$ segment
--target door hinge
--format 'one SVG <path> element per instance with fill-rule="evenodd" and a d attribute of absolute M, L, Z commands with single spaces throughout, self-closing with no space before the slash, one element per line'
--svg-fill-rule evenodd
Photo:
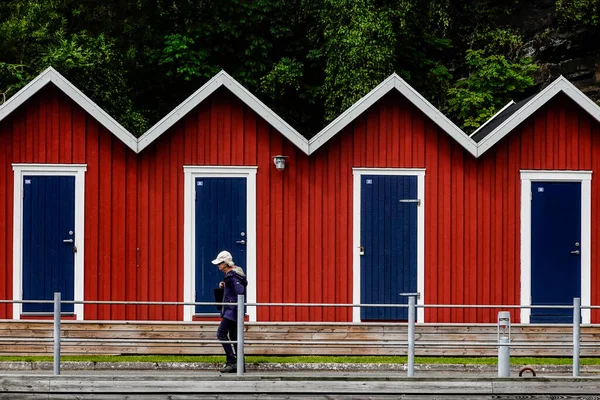
<path fill-rule="evenodd" d="M 418 207 L 419 206 L 421 205 L 421 199 L 402 199 L 398 201 L 401 203 L 416 203 Z"/>

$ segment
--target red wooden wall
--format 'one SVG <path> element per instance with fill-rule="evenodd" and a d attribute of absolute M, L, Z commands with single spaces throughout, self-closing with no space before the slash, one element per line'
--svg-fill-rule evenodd
<path fill-rule="evenodd" d="M 318 249 L 311 256 L 311 261 L 336 268 L 338 275 L 348 277 L 348 289 L 351 285 L 352 230 L 351 225 L 351 167 L 425 168 L 425 303 L 433 304 L 520 304 L 520 169 L 541 169 L 598 170 L 600 162 L 600 125 L 564 95 L 557 96 L 477 160 L 398 93 L 390 93 L 310 157 L 311 174 L 320 177 L 311 187 L 317 200 L 324 190 L 323 207 L 311 209 L 311 217 L 319 218 L 330 227 L 343 227 L 332 236 L 325 227 L 311 231 L 310 238 L 327 250 L 327 256 Z M 426 309 L 426 322 L 496 322 L 498 309 L 447 309 Z M 592 224 L 592 304 L 600 304 L 599 247 L 594 239 L 599 235 L 600 224 Z M 599 181 L 592 179 L 592 221 L 596 220 L 600 207 Z M 339 295 L 350 302 L 352 296 L 349 292 Z M 600 320 L 598 313 L 593 311 L 593 323 Z M 513 311 L 513 320 L 519 314 Z"/>
<path fill-rule="evenodd" d="M 135 254 L 127 245 L 131 243 L 132 228 L 136 225 L 135 210 L 128 206 L 135 197 L 136 186 L 126 184 L 126 176 L 136 172 L 136 155 L 117 138 L 101 126 L 77 105 L 56 88 L 51 86 L 43 89 L 0 124 L 0 186 L 4 191 L 0 201 L 0 298 L 12 299 L 13 180 L 12 163 L 66 163 L 87 164 L 85 195 L 85 283 L 84 291 L 86 300 L 124 300 L 126 292 L 130 293 L 132 280 L 126 279 L 135 268 L 129 262 Z M 86 318 L 121 319 L 125 317 L 122 306 L 116 306 L 111 310 L 105 308 L 96 313 L 96 306 L 86 306 Z M 12 314 L 11 305 L 0 308 L 2 318 L 10 318 Z"/>
<path fill-rule="evenodd" d="M 203 103 L 139 154 L 138 201 L 138 223 L 141 268 L 148 268 L 152 282 L 139 281 L 139 285 L 164 294 L 165 301 L 182 301 L 183 275 L 183 165 L 237 165 L 258 166 L 257 181 L 257 302 L 309 302 L 312 296 L 319 296 L 322 271 L 320 264 L 309 263 L 309 217 L 309 180 L 308 157 L 241 102 L 222 89 Z M 294 320 L 298 318 L 309 319 L 307 310 L 282 309 L 282 307 L 263 307 L 258 310 L 258 320 Z M 181 313 L 165 308 L 148 315 L 152 319 L 182 319 Z M 278 154 L 290 156 L 285 173 L 276 171 L 271 157 Z M 137 316 L 145 320 L 148 313 Z"/>
<path fill-rule="evenodd" d="M 520 169 L 570 169 L 597 170 L 600 152 L 599 125 L 563 95 L 553 100 L 477 160 L 398 93 L 390 93 L 309 157 L 226 90 L 219 90 L 138 155 L 131 150 L 55 88 L 45 88 L 0 125 L 0 187 L 7 189 L 0 199 L 0 298 L 12 298 L 12 163 L 85 163 L 88 167 L 86 176 L 85 267 L 85 300 L 183 301 L 183 165 L 257 165 L 257 302 L 297 302 L 352 303 L 352 167 L 382 167 L 425 168 L 425 302 L 434 304 L 518 304 L 520 291 Z M 85 305 L 85 319 L 181 320 L 182 307 L 164 306 Z M 257 319 L 264 321 L 351 321 L 352 309 L 261 307 Z M 497 310 L 429 309 L 425 320 L 432 322 L 495 322 Z M 600 224 L 592 224 L 592 302 L 600 305 L 597 238 Z M 599 182 L 592 179 L 592 220 L 596 220 L 600 206 Z M 289 156 L 285 172 L 276 171 L 271 160 L 276 153 Z M 11 317 L 10 306 L 0 305 L 0 318 Z"/>

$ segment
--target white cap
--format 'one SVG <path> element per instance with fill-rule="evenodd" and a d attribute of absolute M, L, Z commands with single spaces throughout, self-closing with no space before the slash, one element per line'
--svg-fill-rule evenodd
<path fill-rule="evenodd" d="M 232 257 L 232 256 L 229 252 L 224 250 L 219 253 L 216 259 L 212 261 L 213 264 L 218 265 L 223 262 L 230 266 L 233 266 L 234 264 Z"/>

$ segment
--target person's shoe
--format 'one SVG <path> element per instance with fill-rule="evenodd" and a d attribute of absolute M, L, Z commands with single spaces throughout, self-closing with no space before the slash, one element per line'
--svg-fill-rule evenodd
<path fill-rule="evenodd" d="M 234 364 L 232 365 L 232 369 L 229 371 L 227 372 L 232 373 L 237 373 L 237 366 L 238 365 Z"/>
<path fill-rule="evenodd" d="M 226 363 L 223 368 L 221 368 L 220 372 L 223 373 L 234 373 L 237 371 L 237 367 L 236 364 L 234 364 Z"/>
<path fill-rule="evenodd" d="M 237 372 L 237 365 L 238 364 L 234 365 L 235 369 L 235 370 L 231 372 Z M 246 373 L 246 368 L 244 364 L 243 372 Z"/>

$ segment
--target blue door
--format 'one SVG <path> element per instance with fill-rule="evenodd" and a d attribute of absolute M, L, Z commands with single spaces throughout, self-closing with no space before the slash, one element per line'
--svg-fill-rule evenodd
<path fill-rule="evenodd" d="M 397 176 L 363 175 L 361 181 L 361 295 L 361 304 L 407 304 L 407 298 L 398 293 L 417 292 L 417 176 Z M 406 308 L 372 307 L 361 307 L 361 320 L 408 320 L 408 312 Z"/>
<path fill-rule="evenodd" d="M 74 275 L 75 205 L 75 176 L 23 176 L 23 217 L 22 280 L 23 300 L 53 300 L 55 292 L 61 292 L 61 300 L 74 300 Z M 23 313 L 46 313 L 53 312 L 53 304 L 40 304 L 24 303 L 22 309 Z M 61 312 L 73 313 L 73 304 L 63 304 Z"/>
<path fill-rule="evenodd" d="M 195 302 L 214 302 L 214 290 L 223 279 L 223 273 L 211 262 L 221 250 L 226 250 L 230 252 L 236 265 L 242 267 L 246 272 L 246 225 L 247 185 L 246 178 L 196 178 L 195 182 L 196 192 L 195 208 L 196 228 L 195 242 L 196 254 L 195 279 Z M 219 312 L 215 306 L 196 306 L 195 314 L 202 314 Z"/>
<path fill-rule="evenodd" d="M 531 211 L 531 299 L 532 305 L 573 305 L 573 297 L 581 297 L 581 184 L 577 182 L 532 182 Z M 572 322 L 572 309 L 540 309 L 532 308 L 530 322 L 535 323 L 567 323 Z"/>

